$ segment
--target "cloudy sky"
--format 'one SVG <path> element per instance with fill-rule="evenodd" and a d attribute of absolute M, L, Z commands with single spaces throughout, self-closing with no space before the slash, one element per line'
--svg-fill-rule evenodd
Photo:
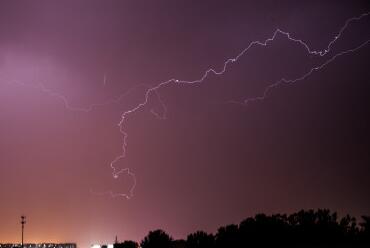
<path fill-rule="evenodd" d="M 162 228 L 177 238 L 185 238 L 186 234 L 201 229 L 214 233 L 219 225 L 239 222 L 245 217 L 259 213 L 291 212 L 304 208 L 326 208 L 354 215 L 369 214 L 370 132 L 370 83 L 369 59 L 370 51 L 370 13 L 369 1 L 300 1 L 216 1 L 120 1 L 116 0 L 66 1 L 0 1 L 0 242 L 20 242 L 19 216 L 27 214 L 25 242 L 77 242 L 82 248 L 94 243 L 113 242 L 114 238 L 141 240 L 151 229 Z M 273 38 L 266 46 L 254 45 L 223 70 L 227 60 L 236 57 L 255 40 L 264 43 L 268 38 Z M 294 80 L 308 74 L 304 79 L 271 87 L 282 78 Z M 221 74 L 204 74 L 210 67 Z M 277 29 L 290 33 L 289 37 L 282 32 L 273 35 Z M 320 56 L 311 51 L 323 51 Z M 121 170 L 116 179 L 112 176 Z M 193 84 L 186 83 L 204 79 Z"/>

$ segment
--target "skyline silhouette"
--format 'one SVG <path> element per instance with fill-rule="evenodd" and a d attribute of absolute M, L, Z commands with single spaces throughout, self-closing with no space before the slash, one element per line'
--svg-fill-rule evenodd
<path fill-rule="evenodd" d="M 151 231 L 140 241 L 127 240 L 120 242 L 116 238 L 113 248 L 212 248 L 243 247 L 341 247 L 367 247 L 370 243 L 370 216 L 362 216 L 360 222 L 348 214 L 342 217 L 338 217 L 338 214 L 327 209 L 309 210 L 301 210 L 295 213 L 289 214 L 278 214 L 266 215 L 262 213 L 256 215 L 245 219 L 238 224 L 230 224 L 225 226 L 219 227 L 215 234 L 206 232 L 199 230 L 191 233 L 184 239 L 175 239 L 164 230 L 158 229 Z M 107 245 L 101 245 L 100 248 L 107 248 Z"/>

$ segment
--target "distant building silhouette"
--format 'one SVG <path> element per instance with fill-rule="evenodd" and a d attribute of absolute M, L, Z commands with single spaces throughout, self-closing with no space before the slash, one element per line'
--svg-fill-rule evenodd
<path fill-rule="evenodd" d="M 41 243 L 37 244 L 23 244 L 24 248 L 77 248 L 77 245 L 74 243 Z M 0 248 L 18 248 L 22 246 L 22 244 L 18 244 L 8 243 L 6 244 L 0 244 Z"/>

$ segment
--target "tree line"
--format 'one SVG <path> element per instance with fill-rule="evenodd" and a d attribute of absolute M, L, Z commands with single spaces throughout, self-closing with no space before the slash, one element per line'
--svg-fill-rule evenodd
<path fill-rule="evenodd" d="M 320 209 L 316 210 L 303 210 L 289 215 L 285 214 L 276 214 L 270 215 L 262 214 L 258 214 L 253 217 L 249 217 L 238 224 L 232 224 L 220 227 L 215 234 L 207 233 L 203 231 L 199 231 L 189 234 L 185 240 L 175 240 L 163 230 L 156 230 L 152 231 L 138 243 L 134 241 L 126 241 L 114 244 L 114 248 L 223 248 L 260 247 L 370 247 L 370 216 L 362 216 L 361 220 L 358 224 L 355 218 L 349 215 L 339 218 L 337 213 L 326 209 Z"/>

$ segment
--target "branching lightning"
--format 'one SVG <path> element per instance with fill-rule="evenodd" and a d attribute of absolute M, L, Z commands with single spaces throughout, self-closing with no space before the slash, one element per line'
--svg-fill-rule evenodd
<path fill-rule="evenodd" d="M 143 100 L 134 107 L 122 113 L 118 126 L 123 139 L 122 144 L 122 152 L 109 163 L 112 170 L 112 176 L 116 179 L 123 173 L 131 177 L 133 181 L 132 187 L 130 188 L 129 193 L 116 193 L 112 191 L 98 192 L 91 192 L 97 195 L 108 195 L 112 197 L 122 197 L 129 199 L 134 196 L 134 191 L 137 183 L 136 176 L 129 168 L 118 169 L 116 165 L 119 161 L 123 160 L 126 156 L 127 139 L 128 135 L 124 128 L 126 119 L 129 115 L 142 109 L 147 105 L 151 96 L 155 95 L 163 108 L 163 113 L 158 113 L 152 108 L 150 112 L 160 119 L 165 119 L 167 110 L 158 92 L 159 89 L 170 84 L 198 84 L 204 82 L 211 73 L 219 76 L 225 73 L 230 64 L 235 63 L 251 49 L 256 46 L 261 46 L 265 47 L 275 40 L 278 35 L 283 35 L 287 40 L 301 45 L 306 51 L 308 55 L 312 55 L 322 57 L 326 56 L 331 51 L 332 47 L 342 36 L 345 31 L 352 22 L 358 21 L 370 15 L 369 12 L 347 19 L 339 31 L 328 44 L 326 48 L 322 50 L 314 50 L 303 40 L 295 38 L 291 34 L 280 29 L 275 30 L 272 36 L 263 41 L 253 41 L 236 56 L 232 58 L 227 59 L 220 70 L 209 68 L 203 73 L 199 79 L 190 81 L 173 78 L 159 83 L 151 88 L 146 85 L 138 85 L 117 98 L 101 103 L 96 103 L 84 108 L 71 106 L 65 96 L 47 88 L 43 84 L 39 84 L 34 87 L 51 96 L 60 99 L 68 110 L 74 111 L 89 112 L 95 108 L 121 102 L 122 98 L 138 87 L 145 87 L 146 89 Z M 332 56 L 319 65 L 312 68 L 298 77 L 291 79 L 282 78 L 275 82 L 268 85 L 260 96 L 245 99 L 241 104 L 247 104 L 254 101 L 264 100 L 267 96 L 270 90 L 282 84 L 296 83 L 305 79 L 317 71 L 319 71 L 335 60 L 340 56 L 355 52 L 359 50 L 370 43 L 370 39 L 358 46 L 338 53 Z M 106 85 L 106 75 L 104 75 L 103 84 Z M 229 101 L 232 103 L 241 103 L 234 101 Z M 14 83 L 21 84 L 23 83 L 13 81 Z"/>
<path fill-rule="evenodd" d="M 125 112 L 121 115 L 121 119 L 118 124 L 119 130 L 123 136 L 122 153 L 113 160 L 110 164 L 110 166 L 113 170 L 113 175 L 116 179 L 119 175 L 119 174 L 126 171 L 132 175 L 134 179 L 134 184 L 130 191 L 130 195 L 110 192 L 108 193 L 113 197 L 120 196 L 124 196 L 128 199 L 132 197 L 136 184 L 136 178 L 134 174 L 132 174 L 128 168 L 117 170 L 115 164 L 126 156 L 126 150 L 127 142 L 126 142 L 128 135 L 124 130 L 124 123 L 127 116 L 139 110 L 147 105 L 150 96 L 153 92 L 158 96 L 157 90 L 172 83 L 181 84 L 194 84 L 201 83 L 212 73 L 215 75 L 221 75 L 225 73 L 229 64 L 236 62 L 254 46 L 267 46 L 270 42 L 274 41 L 278 34 L 284 35 L 289 40 L 298 43 L 304 47 L 308 54 L 320 56 L 322 57 L 328 54 L 331 50 L 331 48 L 335 43 L 340 38 L 351 22 L 360 20 L 370 14 L 369 12 L 356 17 L 349 18 L 330 42 L 325 50 L 312 50 L 307 43 L 300 39 L 297 39 L 291 36 L 289 32 L 282 31 L 281 29 L 276 29 L 272 36 L 264 41 L 253 41 L 235 57 L 227 59 L 224 63 L 222 69 L 218 71 L 212 68 L 207 69 L 200 79 L 191 81 L 181 80 L 173 78 L 160 83 L 153 87 L 148 89 L 145 94 L 144 100 L 135 107 Z M 305 74 L 295 79 L 287 79 L 283 78 L 276 82 L 266 87 L 262 96 L 247 99 L 243 102 L 246 104 L 251 101 L 262 100 L 266 98 L 269 90 L 283 83 L 294 83 L 303 80 L 308 77 L 314 72 L 320 70 L 332 62 L 338 57 L 343 55 L 357 51 L 369 43 L 370 43 L 370 40 L 368 40 L 355 48 L 340 52 L 329 59 L 319 66 L 312 68 Z"/>
<path fill-rule="evenodd" d="M 12 80 L 8 81 L 4 80 L 5 81 L 9 84 L 13 84 L 18 85 L 25 87 L 29 87 L 38 90 L 47 95 L 50 97 L 53 97 L 59 99 L 67 110 L 75 112 L 83 112 L 88 113 L 95 109 L 99 107 L 103 107 L 108 105 L 117 104 L 122 101 L 123 98 L 139 88 L 146 88 L 150 87 L 146 84 L 139 84 L 129 89 L 125 92 L 118 96 L 119 97 L 109 99 L 103 102 L 91 104 L 85 107 L 79 107 L 71 105 L 66 96 L 46 87 L 44 83 L 31 84 L 27 84 L 23 82 L 16 80 Z"/>

